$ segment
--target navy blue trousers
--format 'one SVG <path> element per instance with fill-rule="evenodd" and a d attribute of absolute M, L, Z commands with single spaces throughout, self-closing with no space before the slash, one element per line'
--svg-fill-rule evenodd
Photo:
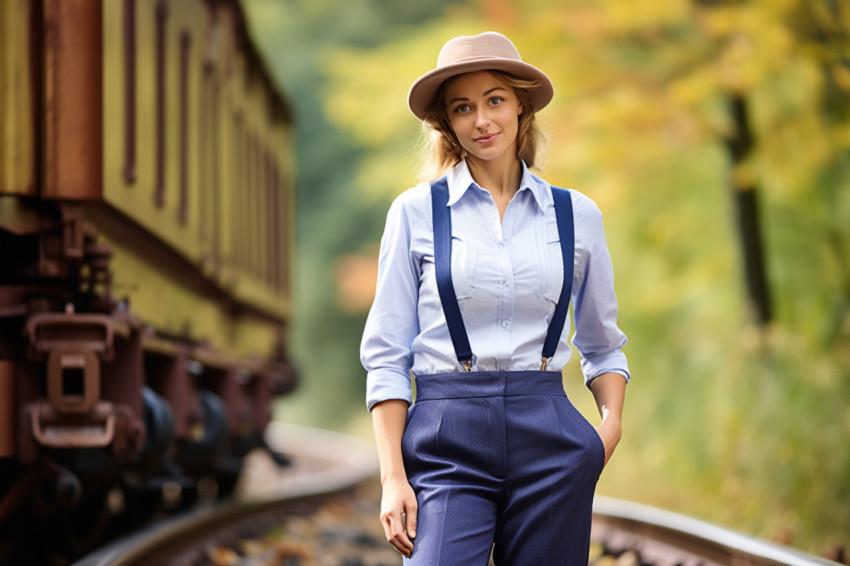
<path fill-rule="evenodd" d="M 492 549 L 495 564 L 506 566 L 568 566 L 587 565 L 593 494 L 604 463 L 604 447 L 595 429 L 572 405 L 564 392 L 560 372 L 529 371 L 525 372 L 479 372 L 436 374 L 416 377 L 417 402 L 410 408 L 402 448 L 406 470 L 419 504 L 417 535 L 412 557 L 403 561 L 410 566 L 487 566 Z"/>

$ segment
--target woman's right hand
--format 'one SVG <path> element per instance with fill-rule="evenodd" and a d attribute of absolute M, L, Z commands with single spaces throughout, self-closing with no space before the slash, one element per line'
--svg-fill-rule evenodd
<path fill-rule="evenodd" d="M 402 555 L 409 558 L 413 551 L 413 540 L 416 535 L 418 505 L 414 491 L 405 478 L 389 479 L 383 483 L 380 519 L 388 542 L 394 546 Z"/>

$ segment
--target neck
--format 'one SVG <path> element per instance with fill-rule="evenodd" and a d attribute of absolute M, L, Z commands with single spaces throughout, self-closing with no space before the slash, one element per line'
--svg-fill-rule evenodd
<path fill-rule="evenodd" d="M 514 157 L 501 160 L 481 160 L 469 155 L 467 161 L 470 172 L 477 184 L 486 189 L 497 199 L 501 197 L 510 197 L 518 190 L 522 175 L 522 167 L 520 161 Z"/>

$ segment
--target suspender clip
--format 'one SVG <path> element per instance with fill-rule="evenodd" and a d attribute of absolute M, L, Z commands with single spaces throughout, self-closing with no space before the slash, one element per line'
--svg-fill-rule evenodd
<path fill-rule="evenodd" d="M 464 360 L 461 362 L 466 372 L 471 372 L 472 366 L 472 359 L 467 359 L 469 360 Z"/>
<path fill-rule="evenodd" d="M 548 364 L 551 360 L 553 358 L 549 357 L 550 358 L 542 357 L 541 371 L 546 371 Z"/>

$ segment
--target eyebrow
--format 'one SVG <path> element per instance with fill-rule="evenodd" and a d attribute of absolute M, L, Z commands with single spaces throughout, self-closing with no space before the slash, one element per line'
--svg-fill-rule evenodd
<path fill-rule="evenodd" d="M 505 88 L 500 86 L 496 86 L 484 92 L 482 96 L 486 96 L 492 93 L 497 90 L 506 90 Z M 449 101 L 449 105 L 453 104 L 456 102 L 461 102 L 470 100 L 466 97 L 457 97 Z"/>

